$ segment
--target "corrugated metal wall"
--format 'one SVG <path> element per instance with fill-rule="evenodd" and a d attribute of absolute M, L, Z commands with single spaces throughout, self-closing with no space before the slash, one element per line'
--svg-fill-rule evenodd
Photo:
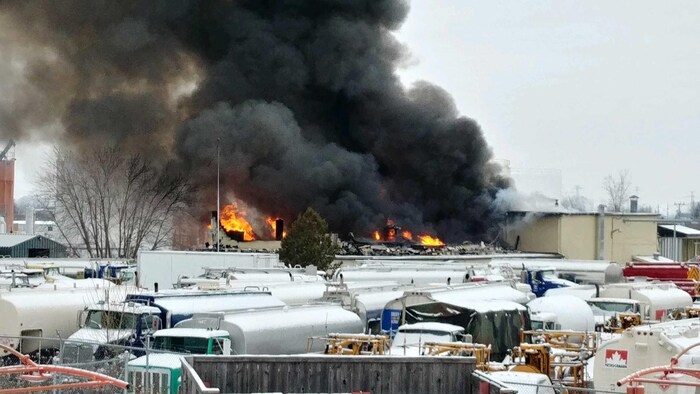
<path fill-rule="evenodd" d="M 666 257 L 675 261 L 683 261 L 682 246 L 683 238 L 663 237 L 659 237 L 659 253 L 664 257 Z"/>
<path fill-rule="evenodd" d="M 67 256 L 67 247 L 60 243 L 54 241 L 42 236 L 37 236 L 26 241 L 11 247 L 0 248 L 0 255 L 6 256 L 8 255 L 15 258 L 19 258 L 30 257 L 30 249 L 47 249 L 49 253 L 49 258 L 62 258 Z"/>
<path fill-rule="evenodd" d="M 353 392 L 365 391 L 373 394 L 404 393 L 469 393 L 472 388 L 472 373 L 475 368 L 475 360 L 471 357 L 410 357 L 310 355 L 306 356 L 231 356 L 227 357 L 195 356 L 185 358 L 202 381 L 210 387 L 216 387 L 223 393 L 280 392 L 290 393 Z M 184 373 L 182 377 L 182 387 L 186 393 L 193 382 L 191 377 Z"/>

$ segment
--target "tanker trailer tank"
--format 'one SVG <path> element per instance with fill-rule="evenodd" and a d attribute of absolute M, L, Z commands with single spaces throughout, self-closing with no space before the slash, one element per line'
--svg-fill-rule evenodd
<path fill-rule="evenodd" d="M 47 290 L 25 289 L 0 293 L 0 341 L 4 344 L 12 347 L 25 354 L 35 352 L 41 349 L 56 348 L 60 345 L 56 341 L 33 339 L 19 339 L 14 337 L 25 336 L 32 337 L 67 338 L 79 329 L 78 315 L 87 305 L 99 302 L 103 302 L 108 299 L 117 302 L 124 300 L 126 292 L 115 286 L 109 289 L 83 288 Z M 5 351 L 0 351 L 0 356 L 8 355 Z"/>
<path fill-rule="evenodd" d="M 232 354 L 298 354 L 307 352 L 307 342 L 310 337 L 324 336 L 333 333 L 342 333 L 357 334 L 363 332 L 363 324 L 361 320 L 356 314 L 336 305 L 308 305 L 306 306 L 287 307 L 222 314 L 197 314 L 191 319 L 180 322 L 175 328 L 194 328 L 219 329 L 228 331 L 230 336 Z M 325 344 L 317 340 L 310 351 L 322 351 Z"/>

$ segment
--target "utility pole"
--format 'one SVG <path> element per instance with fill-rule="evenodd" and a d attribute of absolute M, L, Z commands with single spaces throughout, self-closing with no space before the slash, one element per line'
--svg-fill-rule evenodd
<path fill-rule="evenodd" d="M 681 207 L 686 204 L 683 202 L 677 202 L 673 204 L 676 205 L 677 209 L 676 219 L 681 217 Z"/>
<path fill-rule="evenodd" d="M 220 192 L 220 138 L 217 138 L 217 206 L 216 213 L 217 211 L 216 217 L 217 216 L 216 222 L 217 228 L 217 252 L 221 251 L 220 250 Z"/>
<path fill-rule="evenodd" d="M 690 194 L 690 215 L 692 219 L 695 213 L 695 209 L 696 207 L 694 197 L 694 191 L 691 191 Z"/>

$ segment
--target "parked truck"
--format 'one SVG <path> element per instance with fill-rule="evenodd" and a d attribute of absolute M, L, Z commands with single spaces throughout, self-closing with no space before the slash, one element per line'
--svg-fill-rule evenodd
<path fill-rule="evenodd" d="M 382 314 L 382 329 L 393 337 L 400 325 L 427 322 L 447 323 L 463 327 L 466 333 L 471 334 L 475 342 L 491 345 L 493 359 L 499 361 L 505 357 L 509 350 L 520 343 L 520 330 L 531 330 L 529 314 L 524 304 L 529 301 L 528 296 L 506 284 L 492 283 L 488 284 L 472 283 L 454 288 L 424 288 L 405 292 L 403 296 L 387 303 Z"/>
<path fill-rule="evenodd" d="M 687 292 L 694 300 L 700 296 L 700 269 L 698 264 L 681 262 L 665 263 L 658 262 L 654 263 L 642 262 L 628 262 L 623 269 L 623 276 L 629 279 L 636 278 L 641 278 L 653 281 L 670 282 Z"/>
<path fill-rule="evenodd" d="M 59 347 L 58 341 L 23 338 L 15 338 L 21 336 L 32 337 L 67 338 L 79 329 L 77 316 L 87 305 L 107 299 L 118 301 L 124 300 L 124 294 L 120 291 L 113 291 L 111 286 L 96 288 L 81 287 L 73 288 L 21 289 L 0 292 L 0 337 L 0 342 L 26 354 L 36 352 L 42 349 L 54 349 Z M 6 352 L 0 350 L 0 356 L 6 356 Z"/>
<path fill-rule="evenodd" d="M 538 297 L 542 297 L 549 290 L 557 288 L 579 286 L 576 283 L 565 279 L 559 278 L 553 268 L 527 268 L 522 270 L 521 275 L 521 280 L 529 285 L 532 292 Z"/>
<path fill-rule="evenodd" d="M 154 334 L 153 349 L 172 353 L 221 355 L 238 354 L 269 354 L 273 355 L 306 353 L 308 338 L 337 333 L 359 334 L 363 332 L 363 324 L 357 315 L 337 305 L 307 305 L 291 307 L 274 307 L 251 311 L 243 311 L 227 313 L 209 313 L 195 314 L 192 318 L 180 322 L 175 328 L 162 330 Z M 130 361 L 127 367 L 127 379 L 135 392 L 143 392 L 145 383 L 159 382 L 158 393 L 177 393 L 179 385 L 176 377 L 180 377 L 180 365 L 173 354 L 150 354 Z M 311 351 L 323 351 L 323 345 L 319 342 Z"/>
<path fill-rule="evenodd" d="M 402 355 L 415 356 L 420 355 L 421 347 L 427 342 L 437 342 L 444 343 L 463 342 L 466 336 L 465 330 L 463 327 L 451 324 L 443 323 L 428 322 L 424 323 L 407 324 L 399 327 L 393 340 L 390 350 L 390 355 Z"/>
<path fill-rule="evenodd" d="M 596 351 L 592 379 L 595 390 L 624 393 L 629 392 L 628 385 L 616 385 L 619 380 L 636 372 L 643 378 L 657 381 L 644 384 L 645 392 L 663 394 L 695 393 L 697 388 L 692 386 L 698 379 L 678 372 L 682 369 L 691 369 L 697 371 L 697 365 L 700 358 L 700 347 L 694 348 L 679 358 L 675 373 L 665 373 L 660 369 L 654 372 L 644 370 L 649 368 L 668 366 L 671 362 L 671 358 L 678 356 L 683 350 L 700 342 L 700 320 L 695 318 L 634 327 L 614 338 L 601 344 Z M 686 385 L 663 384 L 677 382 Z"/>
<path fill-rule="evenodd" d="M 236 291 L 237 292 L 171 291 L 159 293 L 149 292 L 145 293 L 127 294 L 125 303 L 95 304 L 85 309 L 81 317 L 80 329 L 68 338 L 64 347 L 63 362 L 84 362 L 96 359 L 108 358 L 114 354 L 114 348 L 108 345 L 124 345 L 142 348 L 150 335 L 162 328 L 169 328 L 199 312 L 231 311 L 270 307 L 280 307 L 286 305 L 266 292 Z"/>

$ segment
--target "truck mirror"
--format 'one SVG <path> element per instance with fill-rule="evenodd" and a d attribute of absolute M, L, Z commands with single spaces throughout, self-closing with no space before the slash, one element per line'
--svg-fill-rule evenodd
<path fill-rule="evenodd" d="M 232 355 L 232 353 L 231 340 L 227 338 L 223 339 L 222 340 L 223 350 L 223 354 L 226 355 Z"/>
<path fill-rule="evenodd" d="M 77 320 L 78 322 L 78 326 L 81 328 L 85 327 L 85 324 L 87 316 L 88 311 L 87 310 L 83 310 L 78 312 Z"/>

